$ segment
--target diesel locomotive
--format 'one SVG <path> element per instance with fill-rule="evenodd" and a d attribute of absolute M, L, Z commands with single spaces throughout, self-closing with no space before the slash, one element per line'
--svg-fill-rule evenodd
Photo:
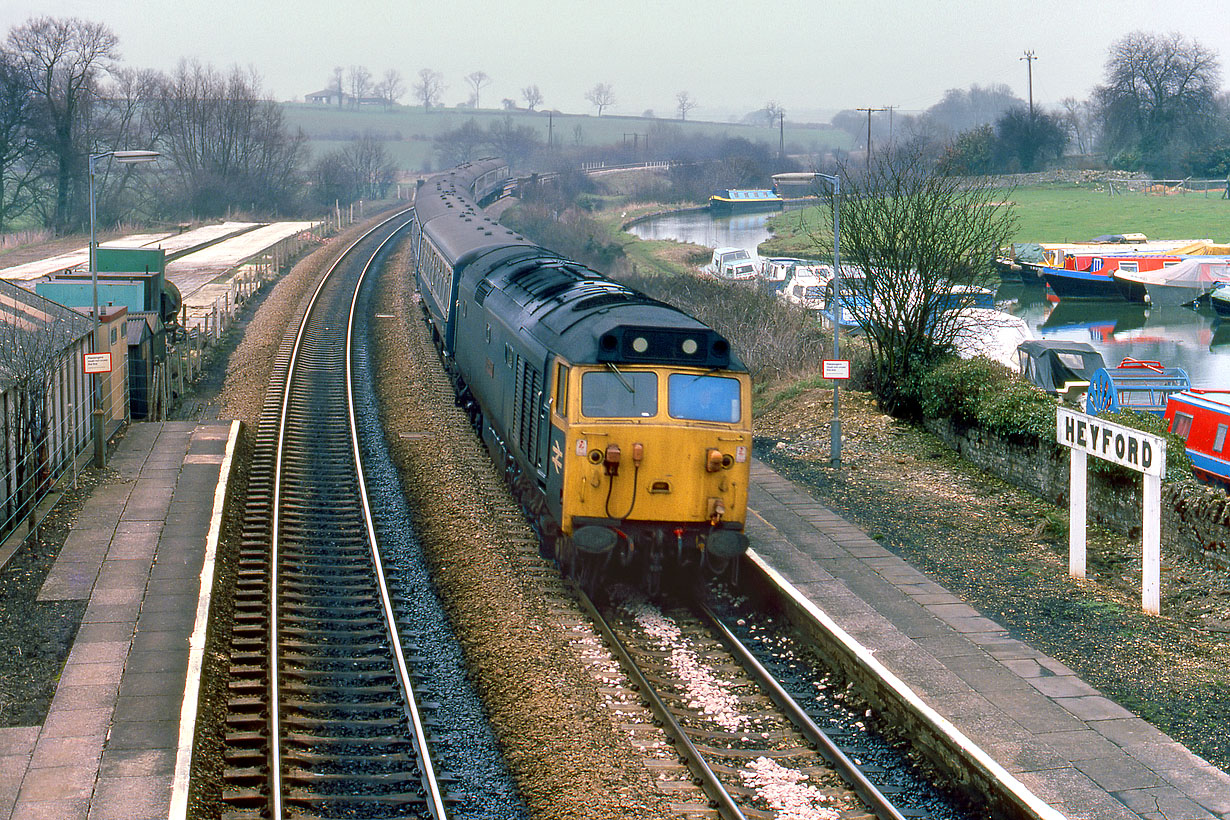
<path fill-rule="evenodd" d="M 624 567 L 652 592 L 665 580 L 704 568 L 715 573 L 725 572 L 748 547 L 744 533 L 752 438 L 749 375 L 723 336 L 687 314 L 535 244 L 485 216 L 479 206 L 502 191 L 508 168 L 500 159 L 474 161 L 424 181 L 417 192 L 410 234 L 413 273 L 426 319 L 456 393 L 538 531 L 544 555 L 557 559 L 563 572 L 594 586 L 616 567 Z"/>

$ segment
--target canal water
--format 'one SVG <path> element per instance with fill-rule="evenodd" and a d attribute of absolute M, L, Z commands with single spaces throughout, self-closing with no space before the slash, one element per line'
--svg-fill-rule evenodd
<path fill-rule="evenodd" d="M 1037 338 L 1089 342 L 1111 367 L 1127 357 L 1158 361 L 1167 366 L 1180 366 L 1187 372 L 1194 388 L 1230 389 L 1230 320 L 1219 317 L 1209 308 L 1149 308 L 1124 302 L 1077 301 L 1057 302 L 1042 285 L 1027 285 L 1005 280 L 997 292 L 997 301 L 1003 310 L 1023 318 Z M 643 239 L 669 239 L 709 247 L 741 247 L 753 251 L 772 234 L 764 227 L 773 213 L 712 217 L 706 210 L 662 215 L 629 227 L 629 232 Z"/>

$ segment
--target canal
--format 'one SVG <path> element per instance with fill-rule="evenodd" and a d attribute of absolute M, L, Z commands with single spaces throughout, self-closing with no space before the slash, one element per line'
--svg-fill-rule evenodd
<path fill-rule="evenodd" d="M 1022 317 L 1037 338 L 1089 342 L 1111 367 L 1127 357 L 1158 361 L 1166 365 L 1185 368 L 1194 387 L 1230 389 L 1230 321 L 1217 316 L 1210 308 L 1149 308 L 1124 302 L 1069 301 L 1060 303 L 1041 285 L 1026 286 L 1006 279 L 997 290 L 997 302 L 1001 310 Z M 713 217 L 703 210 L 667 214 L 630 226 L 627 231 L 643 239 L 664 239 L 691 243 L 707 247 L 741 247 L 753 251 L 772 235 L 765 225 L 773 213 Z"/>

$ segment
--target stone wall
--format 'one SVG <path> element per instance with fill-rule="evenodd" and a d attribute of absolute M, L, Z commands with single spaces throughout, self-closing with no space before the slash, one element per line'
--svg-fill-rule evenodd
<path fill-rule="evenodd" d="M 976 466 L 1014 485 L 1066 508 L 1068 501 L 1069 477 L 1069 455 L 1067 449 L 1051 441 L 1021 446 L 976 428 L 962 428 L 947 420 L 931 420 L 926 423 L 927 429 Z M 1163 483 L 1161 503 L 1161 539 L 1164 547 L 1180 550 L 1230 569 L 1230 497 L 1223 490 L 1189 480 Z M 1088 520 L 1135 538 L 1141 535 L 1141 481 L 1137 480 L 1126 486 L 1113 484 L 1091 471 L 1087 485 Z"/>

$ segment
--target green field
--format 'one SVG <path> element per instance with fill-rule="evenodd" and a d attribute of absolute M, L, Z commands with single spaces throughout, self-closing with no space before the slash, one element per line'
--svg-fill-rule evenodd
<path fill-rule="evenodd" d="M 1059 243 L 1085 241 L 1104 234 L 1143 233 L 1150 239 L 1210 239 L 1220 242 L 1230 241 L 1230 201 L 1221 198 L 1220 192 L 1162 196 L 1134 193 L 1110 195 L 1100 186 L 1073 186 L 1019 188 L 1005 194 L 1017 218 L 1018 229 L 1013 242 Z M 830 224 L 831 216 L 827 209 L 810 208 L 777 216 L 770 223 L 777 235 L 761 246 L 761 252 L 770 255 L 815 255 L 813 243 L 799 228 L 800 218 L 807 224 Z"/>
<path fill-rule="evenodd" d="M 682 135 L 726 136 L 779 146 L 779 130 L 775 127 L 657 118 L 616 116 L 596 116 L 541 112 L 437 108 L 426 114 L 421 107 L 400 106 L 389 112 L 374 107 L 355 111 L 302 103 L 286 103 L 282 106 L 290 129 L 301 128 L 308 137 L 313 155 L 319 156 L 369 132 L 383 141 L 391 158 L 403 171 L 416 172 L 437 168 L 438 158 L 433 155 L 432 139 L 440 133 L 457 128 L 471 118 L 483 129 L 509 115 L 516 125 L 535 127 L 545 145 L 550 127 L 555 144 L 590 146 L 632 144 L 643 145 L 647 134 L 651 147 L 644 157 L 651 160 L 655 141 L 674 128 Z M 821 154 L 835 147 L 849 148 L 850 140 L 846 134 L 827 126 L 787 125 L 783 136 L 789 154 Z"/>

